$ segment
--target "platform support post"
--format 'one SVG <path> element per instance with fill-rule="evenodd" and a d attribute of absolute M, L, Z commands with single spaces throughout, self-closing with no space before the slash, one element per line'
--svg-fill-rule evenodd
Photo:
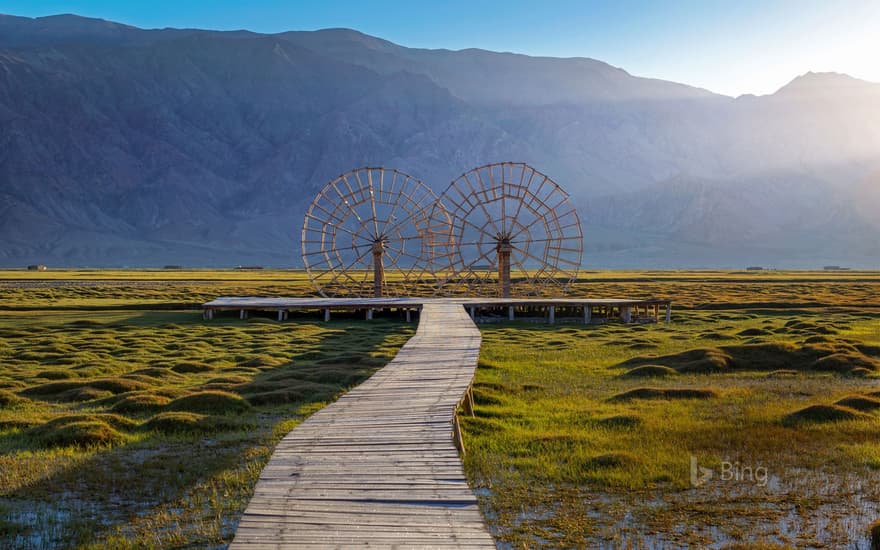
<path fill-rule="evenodd" d="M 514 306 L 508 306 L 508 320 L 510 321 L 514 321 L 515 319 L 515 315 Z"/>
<path fill-rule="evenodd" d="M 406 308 L 405 311 L 406 322 L 408 323 L 411 322 L 411 310 L 408 308 Z"/>
<path fill-rule="evenodd" d="M 325 309 L 324 310 L 324 322 L 329 322 L 330 320 L 330 310 L 331 309 L 327 308 Z"/>
<path fill-rule="evenodd" d="M 459 452 L 461 456 L 464 456 L 465 452 L 463 443 L 463 439 L 461 433 L 460 425 L 457 414 L 454 414 L 453 419 L 453 424 L 452 428 L 453 432 L 453 441 L 456 448 Z"/>
<path fill-rule="evenodd" d="M 475 307 L 474 306 L 470 306 L 469 309 L 470 316 L 472 320 L 476 321 L 475 311 Z"/>
<path fill-rule="evenodd" d="M 630 306 L 626 306 L 620 308 L 621 317 L 624 323 L 630 323 L 632 319 L 632 310 Z"/>
<path fill-rule="evenodd" d="M 550 304 L 549 309 L 549 324 L 555 324 L 555 306 Z"/>
<path fill-rule="evenodd" d="M 474 402 L 473 398 L 472 389 L 469 387 L 465 393 L 464 397 L 462 401 L 462 409 L 465 414 L 472 417 L 474 416 Z"/>
<path fill-rule="evenodd" d="M 671 303 L 666 305 L 665 319 L 665 323 L 668 324 L 671 322 Z"/>
<path fill-rule="evenodd" d="M 279 321 L 283 321 L 284 317 L 284 310 L 279 309 L 277 313 L 277 320 Z"/>
<path fill-rule="evenodd" d="M 243 309 L 241 309 L 240 312 L 240 319 L 242 319 L 243 320 L 248 318 L 248 315 L 247 310 Z"/>
<path fill-rule="evenodd" d="M 368 308 L 366 311 L 366 320 L 372 320 L 373 318 L 373 310 L 372 308 Z"/>
<path fill-rule="evenodd" d="M 592 309 L 590 305 L 588 304 L 584 304 L 583 307 L 583 318 L 584 324 L 590 324 L 591 320 L 591 313 L 592 313 L 591 309 Z"/>

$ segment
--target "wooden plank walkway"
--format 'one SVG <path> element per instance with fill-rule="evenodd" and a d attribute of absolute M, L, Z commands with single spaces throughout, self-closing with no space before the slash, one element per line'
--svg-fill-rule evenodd
<path fill-rule="evenodd" d="M 282 439 L 260 477 L 253 496 L 238 527 L 231 548 L 353 547 L 358 546 L 405 548 L 422 547 L 492 548 L 496 547 L 483 522 L 475 497 L 468 486 L 453 438 L 453 420 L 456 408 L 473 380 L 482 336 L 460 302 L 425 302 L 417 331 L 391 362 L 358 387 L 311 416 Z"/>

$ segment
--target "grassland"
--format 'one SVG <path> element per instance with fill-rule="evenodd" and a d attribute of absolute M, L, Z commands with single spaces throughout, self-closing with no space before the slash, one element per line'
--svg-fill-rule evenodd
<path fill-rule="evenodd" d="M 0 548 L 103 547 L 212 547 L 228 542 L 275 442 L 302 419 L 365 378 L 390 359 L 411 334 L 413 326 L 381 318 L 369 324 L 342 320 L 324 324 L 308 318 L 282 323 L 259 317 L 244 322 L 228 317 L 205 323 L 197 311 L 140 311 L 151 295 L 165 305 L 179 299 L 191 303 L 176 284 L 72 284 L 67 279 L 61 288 L 6 286 L 0 319 Z M 197 283 L 188 282 L 186 288 L 201 289 L 197 296 L 212 294 Z M 110 309 L 101 306 L 110 300 L 119 302 Z M 236 288 L 254 292 L 247 284 Z M 301 285 L 287 292 L 303 292 Z M 56 300 L 53 289 L 64 296 Z"/>
<path fill-rule="evenodd" d="M 495 535 L 508 546 L 633 547 L 739 544 L 759 538 L 770 544 L 808 546 L 864 544 L 865 525 L 880 516 L 880 425 L 877 421 L 880 385 L 880 274 L 865 272 L 609 272 L 587 273 L 574 285 L 574 295 L 673 299 L 674 325 L 544 326 L 525 322 L 483 325 L 484 344 L 475 387 L 476 417 L 465 419 L 466 469 Z M 391 320 L 319 322 L 305 315 L 282 323 L 267 318 L 202 320 L 196 306 L 219 295 L 313 295 L 305 273 L 294 271 L 125 271 L 0 271 L 0 547 L 206 547 L 226 543 L 275 442 L 298 422 L 387 362 L 414 328 Z M 724 482 L 716 477 L 697 489 L 689 486 L 689 456 L 719 473 L 724 461 L 768 469 L 768 484 Z"/>
<path fill-rule="evenodd" d="M 544 326 L 518 322 L 482 326 L 484 341 L 475 384 L 476 416 L 464 419 L 466 470 L 498 540 L 512 547 L 782 547 L 869 548 L 866 527 L 880 516 L 880 309 L 844 307 L 876 301 L 878 284 L 866 292 L 859 284 L 791 282 L 798 291 L 768 283 L 746 283 L 758 291 L 751 294 L 722 281 L 713 284 L 712 301 L 702 302 L 691 284 L 692 309 L 676 316 L 673 325 Z M 700 487 L 691 486 L 690 457 L 715 475 Z M 818 307 L 789 308 L 791 301 L 832 302 Z M 819 286 L 804 292 L 802 284 Z"/>

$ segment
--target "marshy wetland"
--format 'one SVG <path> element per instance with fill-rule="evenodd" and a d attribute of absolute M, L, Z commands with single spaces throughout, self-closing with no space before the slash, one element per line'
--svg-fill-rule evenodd
<path fill-rule="evenodd" d="M 504 547 L 667 547 L 671 546 L 868 547 L 867 526 L 880 515 L 880 273 L 601 272 L 584 274 L 573 293 L 595 297 L 671 298 L 674 310 L 672 325 L 544 325 L 525 321 L 482 325 L 483 345 L 474 387 L 475 416 L 463 418 L 466 470 L 494 537 Z M 187 272 L 111 271 L 29 273 L 11 270 L 0 275 L 0 547 L 209 547 L 227 544 L 275 442 L 305 417 L 361 381 L 392 358 L 416 327 L 393 319 L 320 321 L 305 314 L 281 323 L 259 315 L 243 322 L 230 314 L 206 323 L 192 306 L 221 295 L 310 295 L 308 280 L 301 272 Z M 691 482 L 691 458 L 715 475 L 695 488 Z"/>

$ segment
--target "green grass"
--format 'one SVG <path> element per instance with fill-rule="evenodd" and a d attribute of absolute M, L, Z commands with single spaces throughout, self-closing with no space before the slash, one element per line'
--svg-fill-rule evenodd
<path fill-rule="evenodd" d="M 866 526 L 877 517 L 880 494 L 880 416 L 873 406 L 880 380 L 880 311 L 782 310 L 765 311 L 740 310 L 680 313 L 672 325 L 541 326 L 518 323 L 481 326 L 483 345 L 474 388 L 476 416 L 463 419 L 466 471 L 497 539 L 512 547 L 691 546 L 735 544 L 758 541 L 782 546 L 867 544 Z M 724 461 L 767 469 L 772 483 L 766 487 L 753 483 L 718 480 Z M 690 455 L 702 466 L 716 469 L 716 478 L 704 487 L 690 487 Z"/>
<path fill-rule="evenodd" d="M 463 419 L 466 447 L 465 466 L 492 530 L 503 543 L 518 547 L 660 547 L 730 543 L 731 547 L 836 546 L 865 542 L 867 524 L 878 516 L 880 459 L 877 362 L 880 358 L 880 272 L 799 272 L 649 271 L 645 272 L 584 272 L 572 288 L 575 296 L 673 299 L 673 326 L 483 325 L 484 343 L 475 386 L 476 416 Z M 221 295 L 308 296 L 316 294 L 303 271 L 125 270 L 0 270 L 0 547 L 206 547 L 228 543 L 260 471 L 278 440 L 304 418 L 367 376 L 393 356 L 415 327 L 381 320 L 318 322 L 313 314 L 294 315 L 282 324 L 261 316 L 243 322 L 227 314 L 205 323 L 196 310 L 201 303 Z M 774 478 L 772 489 L 712 484 L 695 490 L 689 486 L 689 455 L 717 470 L 725 459 L 767 466 Z"/>
<path fill-rule="evenodd" d="M 389 321 L 320 323 L 306 320 L 280 323 L 259 317 L 245 322 L 226 317 L 205 323 L 198 312 L 29 312 L 0 313 L 0 547 L 13 548 L 69 546 L 122 547 L 212 546 L 229 542 L 261 469 L 277 440 L 306 416 L 363 379 L 389 360 L 410 335 L 414 327 Z"/>

